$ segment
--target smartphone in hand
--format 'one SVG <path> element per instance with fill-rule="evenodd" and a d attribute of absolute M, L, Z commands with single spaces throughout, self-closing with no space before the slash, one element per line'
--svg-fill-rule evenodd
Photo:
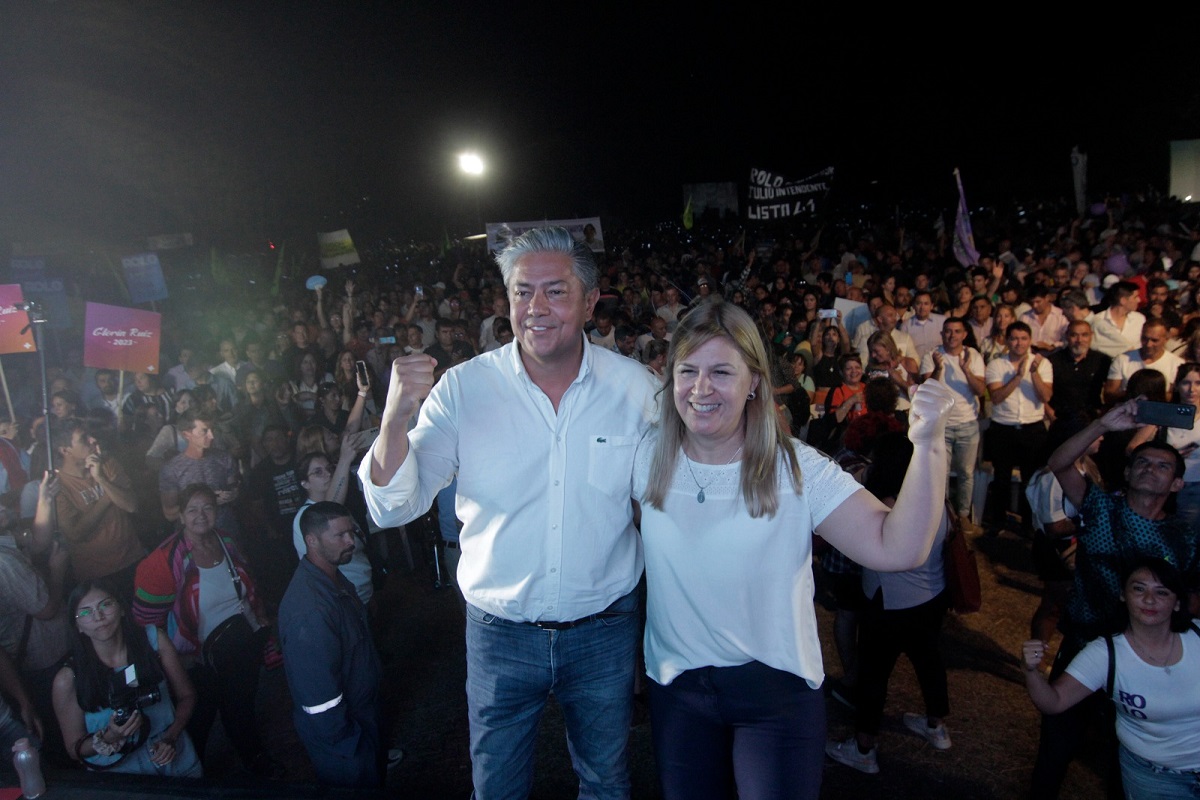
<path fill-rule="evenodd" d="M 1142 401 L 1137 404 L 1136 420 L 1139 424 L 1178 428 L 1190 430 L 1194 427 L 1196 407 L 1189 404 L 1179 404 L 1160 402 Z"/>

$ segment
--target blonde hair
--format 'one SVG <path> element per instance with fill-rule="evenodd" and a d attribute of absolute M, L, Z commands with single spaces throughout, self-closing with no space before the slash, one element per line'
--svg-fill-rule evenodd
<path fill-rule="evenodd" d="M 900 361 L 901 354 L 890 333 L 886 333 L 882 331 L 877 331 L 868 337 L 868 349 L 869 361 L 875 362 L 875 356 L 871 351 L 876 344 L 882 344 L 891 359 L 895 362 Z"/>
<path fill-rule="evenodd" d="M 761 337 L 751 317 L 737 305 L 721 301 L 711 301 L 698 306 L 686 314 L 673 334 L 666 363 L 660 428 L 644 502 L 661 511 L 674 474 L 679 453 L 686 438 L 686 428 L 674 403 L 674 365 L 716 337 L 728 341 L 739 353 L 752 374 L 760 378 L 754 397 L 747 399 L 744 412 L 745 436 L 740 476 L 741 493 L 751 517 L 773 516 L 779 506 L 778 487 L 780 454 L 784 458 L 792 487 L 799 494 L 803 485 L 794 445 L 779 424 L 774 404 L 769 362 Z"/>
<path fill-rule="evenodd" d="M 309 453 L 320 453 L 332 457 L 325 445 L 325 429 L 318 425 L 308 425 L 301 429 L 297 436 L 296 458 L 298 459 Z"/>

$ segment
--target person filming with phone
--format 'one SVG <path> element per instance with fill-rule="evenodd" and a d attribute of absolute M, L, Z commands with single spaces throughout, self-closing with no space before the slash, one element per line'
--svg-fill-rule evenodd
<path fill-rule="evenodd" d="M 1048 679 L 1052 684 L 1090 639 L 1122 628 L 1113 611 L 1121 607 L 1122 575 L 1131 560 L 1143 557 L 1160 558 L 1179 570 L 1186 586 L 1194 592 L 1200 575 L 1196 537 L 1186 523 L 1166 510 L 1169 498 L 1184 486 L 1185 459 L 1171 444 L 1146 440 L 1130 452 L 1125 473 L 1127 485 L 1124 493 L 1107 494 L 1078 471 L 1073 464 L 1099 439 L 1107 434 L 1139 427 L 1139 408 L 1148 403 L 1140 396 L 1117 405 L 1056 449 L 1048 462 L 1066 497 L 1080 512 L 1082 523 L 1079 531 L 1073 591 L 1060 624 L 1064 637 Z M 1083 702 L 1059 714 L 1043 714 L 1039 749 L 1031 786 L 1031 797 L 1056 797 L 1068 765 L 1080 742 L 1091 702 Z"/>
<path fill-rule="evenodd" d="M 90 435 L 83 419 L 69 418 L 51 423 L 51 443 L 57 465 L 60 490 L 56 500 L 57 521 L 69 552 L 74 579 L 80 581 L 109 578 L 122 601 L 132 600 L 135 568 L 146 552 L 136 533 L 133 516 L 138 506 L 132 482 L 115 459 L 106 458 L 95 438 Z"/>
<path fill-rule="evenodd" d="M 1163 415 L 1159 420 L 1139 419 L 1148 422 L 1139 429 L 1129 444 L 1130 452 L 1143 443 L 1151 441 L 1164 441 L 1180 452 L 1185 462 L 1184 484 L 1176 496 L 1176 515 L 1194 530 L 1200 522 L 1200 428 L 1195 424 L 1200 408 L 1200 362 L 1186 362 L 1177 369 L 1174 385 L 1174 404 L 1143 404 L 1143 413 L 1147 405 L 1160 408 Z"/>

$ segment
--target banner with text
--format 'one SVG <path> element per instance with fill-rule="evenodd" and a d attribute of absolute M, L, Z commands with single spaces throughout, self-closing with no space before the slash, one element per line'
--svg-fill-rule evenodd
<path fill-rule="evenodd" d="M 600 219 L 596 217 L 586 218 L 493 223 L 486 223 L 487 242 L 489 251 L 498 252 L 506 247 L 511 240 L 532 229 L 551 227 L 563 227 L 569 232 L 574 240 L 586 244 L 592 252 L 603 253 L 605 249 Z"/>
<path fill-rule="evenodd" d="M 71 315 L 63 279 L 47 270 L 45 258 L 39 257 L 11 258 L 10 264 L 12 279 L 20 284 L 25 299 L 40 304 L 46 316 L 48 326 L 57 329 L 66 329 L 71 327 Z"/>
<path fill-rule="evenodd" d="M 36 348 L 31 328 L 27 328 L 29 321 L 28 313 L 15 306 L 25 300 L 19 284 L 0 285 L 0 354 L 35 352 Z"/>
<path fill-rule="evenodd" d="M 750 220 L 766 220 L 781 219 L 815 213 L 817 205 L 829 191 L 835 169 L 831 166 L 805 178 L 798 180 L 790 180 L 781 175 L 765 170 L 751 168 L 747 198 L 746 218 Z"/>
<path fill-rule="evenodd" d="M 323 269 L 327 269 L 360 263 L 360 259 L 347 229 L 325 233 L 318 233 L 318 240 L 321 265 Z"/>
<path fill-rule="evenodd" d="M 146 303 L 166 299 L 168 294 L 160 262 L 156 253 L 145 253 L 134 256 L 122 257 L 122 263 L 131 302 L 135 304 Z"/>
<path fill-rule="evenodd" d="M 84 336 L 84 366 L 156 374 L 159 370 L 159 355 L 161 315 L 155 312 L 88 302 L 86 306 Z"/>

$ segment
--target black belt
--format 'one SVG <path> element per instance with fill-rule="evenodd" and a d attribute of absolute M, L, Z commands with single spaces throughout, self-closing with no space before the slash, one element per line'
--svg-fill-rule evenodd
<path fill-rule="evenodd" d="M 444 540 L 444 547 L 447 549 L 459 549 L 459 541 Z"/>
<path fill-rule="evenodd" d="M 546 630 L 553 630 L 557 631 L 570 629 L 598 619 L 612 618 L 621 616 L 621 612 L 613 612 L 603 611 L 578 619 L 570 621 L 537 621 L 525 623 Z"/>
<path fill-rule="evenodd" d="M 1011 429 L 1028 430 L 1040 427 L 1044 429 L 1045 425 L 1044 420 L 1041 420 L 1029 423 L 1023 423 L 1012 424 L 998 423 L 993 420 L 992 423 L 995 426 Z"/>

